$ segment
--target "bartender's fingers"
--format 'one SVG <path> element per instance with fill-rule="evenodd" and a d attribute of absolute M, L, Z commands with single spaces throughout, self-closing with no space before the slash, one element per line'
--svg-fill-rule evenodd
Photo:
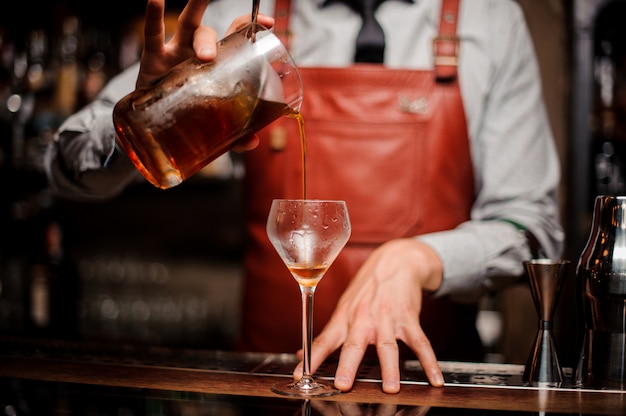
<path fill-rule="evenodd" d="M 179 43 L 183 45 L 192 45 L 196 31 L 200 27 L 203 15 L 209 3 L 209 0 L 189 0 L 180 14 L 178 18 L 178 22 L 175 34 Z"/>
<path fill-rule="evenodd" d="M 149 0 L 147 5 L 144 32 L 144 48 L 142 52 L 140 71 L 137 81 L 137 86 L 147 85 L 179 63 L 197 54 L 200 59 L 212 59 L 215 54 L 215 47 L 217 36 L 212 28 L 200 26 L 202 16 L 209 0 L 190 0 L 179 17 L 177 28 L 172 38 L 165 43 L 164 0 Z"/>
<path fill-rule="evenodd" d="M 210 0 L 190 0 L 185 7 L 179 17 L 176 35 L 181 45 L 192 45 L 197 58 L 206 61 L 212 60 L 215 56 L 217 50 L 216 46 L 217 38 L 217 34 L 213 28 L 201 25 L 203 15 Z"/>
<path fill-rule="evenodd" d="M 342 391 L 349 391 L 352 387 L 361 362 L 369 344 L 374 343 L 375 339 L 374 326 L 366 319 L 355 320 L 350 327 L 344 342 L 341 348 L 340 357 L 335 375 L 335 379 L 334 383 L 336 388 Z M 361 312 L 361 316 L 367 316 L 367 310 Z M 358 309 L 367 309 L 362 306 Z"/>
<path fill-rule="evenodd" d="M 435 354 L 430 342 L 420 326 L 414 326 L 407 332 L 405 340 L 407 344 L 416 354 L 427 377 L 431 385 L 436 387 L 440 387 L 444 385 L 444 379 Z"/>
<path fill-rule="evenodd" d="M 141 55 L 140 66 L 140 71 L 136 83 L 137 87 L 147 85 L 155 79 L 163 74 L 173 66 L 167 63 L 165 46 L 164 5 L 164 0 L 149 0 L 146 9 L 146 13 L 144 27 L 144 47 Z"/>
<path fill-rule="evenodd" d="M 376 339 L 376 348 L 381 370 L 382 384 L 382 390 L 386 393 L 398 393 L 400 389 L 399 354 L 398 344 L 393 330 L 394 324 L 391 319 L 385 319 L 386 317 L 382 317 L 378 327 Z"/>
<path fill-rule="evenodd" d="M 349 391 L 352 387 L 361 362 L 363 358 L 368 345 L 368 343 L 358 339 L 347 339 L 341 349 L 339 361 L 335 375 L 334 385 L 338 389 L 345 392 Z"/>
<path fill-rule="evenodd" d="M 158 53 L 162 51 L 165 40 L 164 15 L 164 0 L 149 0 L 146 7 L 146 12 L 144 24 L 144 52 L 151 52 Z"/>

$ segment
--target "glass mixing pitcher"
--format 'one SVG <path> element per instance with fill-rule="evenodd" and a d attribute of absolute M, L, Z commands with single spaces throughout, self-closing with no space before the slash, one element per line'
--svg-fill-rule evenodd
<path fill-rule="evenodd" d="M 113 116 L 118 142 L 144 177 L 156 187 L 166 189 L 177 185 L 232 148 L 237 140 L 253 134 L 280 117 L 299 112 L 303 96 L 301 77 L 286 48 L 274 34 L 262 25 L 251 23 L 218 42 L 216 58 L 211 62 L 201 62 L 194 58 L 185 61 L 147 87 L 137 89 L 119 101 L 115 106 Z"/>

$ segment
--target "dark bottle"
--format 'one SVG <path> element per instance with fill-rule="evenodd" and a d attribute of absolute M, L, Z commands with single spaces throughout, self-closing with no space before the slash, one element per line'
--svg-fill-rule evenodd
<path fill-rule="evenodd" d="M 587 243 L 580 257 L 577 268 L 578 296 L 584 319 L 584 324 L 579 361 L 573 375 L 575 384 L 597 388 L 620 389 L 626 388 L 626 294 L 626 196 L 597 196 L 595 202 L 592 227 Z"/>

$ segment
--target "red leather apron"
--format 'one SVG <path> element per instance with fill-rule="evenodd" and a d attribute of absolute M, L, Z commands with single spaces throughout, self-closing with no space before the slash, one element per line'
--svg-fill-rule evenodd
<path fill-rule="evenodd" d="M 302 107 L 306 137 L 307 199 L 346 199 L 352 226 L 352 237 L 316 289 L 314 311 L 314 334 L 318 333 L 328 320 L 340 296 L 368 255 L 380 244 L 391 239 L 454 228 L 468 219 L 474 196 L 473 174 L 464 111 L 456 74 L 456 19 L 441 19 L 438 65 L 435 71 L 396 70 L 377 65 L 360 64 L 345 68 L 300 68 L 305 92 Z M 303 198 L 300 136 L 294 119 L 285 118 L 263 130 L 259 148 L 246 154 L 247 228 L 250 246 L 245 259 L 246 272 L 240 348 L 247 351 L 292 352 L 301 347 L 301 299 L 298 286 L 269 242 L 265 229 L 269 207 L 273 198 Z M 439 359 L 460 360 L 478 360 L 482 358 L 480 343 L 475 327 L 475 306 L 462 305 L 426 296 L 421 321 Z M 275 32 L 280 35 L 288 32 L 289 0 L 277 0 Z M 456 16 L 459 0 L 445 0 L 443 10 Z"/>

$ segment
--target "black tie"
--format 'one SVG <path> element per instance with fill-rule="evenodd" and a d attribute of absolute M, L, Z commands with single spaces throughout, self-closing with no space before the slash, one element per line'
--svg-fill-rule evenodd
<path fill-rule="evenodd" d="M 384 33 L 380 25 L 375 19 L 374 14 L 376 10 L 385 0 L 328 0 L 327 4 L 333 2 L 343 2 L 361 15 L 363 21 L 362 26 L 357 38 L 355 58 L 355 62 L 383 63 L 385 44 L 385 38 Z"/>
<path fill-rule="evenodd" d="M 355 0 L 353 3 L 357 4 L 360 8 L 355 10 L 361 14 L 363 21 L 362 26 L 357 38 L 356 52 L 355 57 L 355 62 L 383 63 L 385 44 L 385 37 L 381 26 L 376 20 L 374 15 L 377 8 L 384 0 Z"/>

